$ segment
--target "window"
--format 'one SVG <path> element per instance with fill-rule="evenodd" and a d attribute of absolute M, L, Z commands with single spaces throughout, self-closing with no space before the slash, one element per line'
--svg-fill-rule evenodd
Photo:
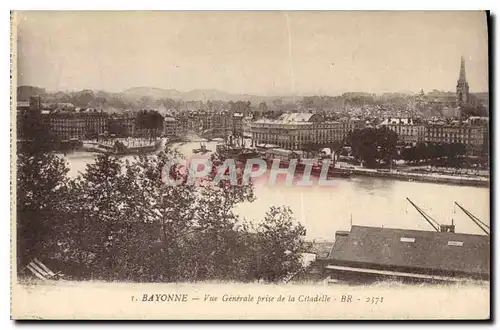
<path fill-rule="evenodd" d="M 459 241 L 448 241 L 448 246 L 463 246 L 463 242 Z"/>
<path fill-rule="evenodd" d="M 401 237 L 400 240 L 402 242 L 414 243 L 415 242 L 415 238 Z"/>

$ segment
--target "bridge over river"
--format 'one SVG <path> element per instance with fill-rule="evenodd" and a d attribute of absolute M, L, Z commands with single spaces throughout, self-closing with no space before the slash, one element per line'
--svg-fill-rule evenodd
<path fill-rule="evenodd" d="M 230 136 L 234 136 L 233 132 L 227 130 L 212 128 L 210 129 L 202 130 L 197 132 L 193 130 L 188 132 L 183 136 L 174 140 L 177 142 L 203 142 L 219 140 L 227 140 Z M 243 134 L 244 139 L 248 139 L 252 137 L 248 134 Z"/>

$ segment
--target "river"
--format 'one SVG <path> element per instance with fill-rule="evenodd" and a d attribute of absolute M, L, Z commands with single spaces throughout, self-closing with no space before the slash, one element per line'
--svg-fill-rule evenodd
<path fill-rule="evenodd" d="M 355 177 L 348 179 L 335 179 L 335 184 L 330 187 L 314 185 L 310 187 L 275 185 L 271 186 L 265 183 L 256 183 L 255 188 L 256 200 L 252 203 L 244 203 L 237 206 L 235 211 L 241 216 L 255 223 L 261 221 L 270 206 L 288 205 L 296 217 L 307 229 L 307 239 L 332 240 L 337 230 L 349 230 L 351 225 L 358 225 L 425 230 L 433 229 L 405 198 L 408 197 L 441 224 L 450 224 L 453 218 L 456 228 L 456 232 L 463 233 L 479 234 L 483 233 L 458 207 L 454 207 L 454 201 L 458 202 L 485 223 L 490 224 L 489 203 L 489 189 L 480 187 L 456 186 L 452 185 L 403 181 L 388 179 L 365 177 Z M 96 156 L 92 153 L 75 152 L 64 156 L 70 167 L 70 176 L 75 176 L 85 170 L 86 164 L 93 162 Z M 196 142 L 174 144 L 183 154 L 189 157 L 193 149 L 201 146 Z M 207 149 L 215 150 L 216 142 L 206 142 Z"/>

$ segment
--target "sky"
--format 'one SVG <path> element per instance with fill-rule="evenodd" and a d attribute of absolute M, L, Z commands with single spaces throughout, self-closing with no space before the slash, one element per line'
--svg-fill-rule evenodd
<path fill-rule="evenodd" d="M 90 89 L 120 92 L 129 88 L 144 86 L 187 91 L 195 89 L 215 89 L 227 92 L 261 95 L 336 95 L 346 92 L 413 92 L 437 90 L 454 91 L 459 73 L 461 55 L 465 57 L 467 78 L 471 92 L 488 91 L 488 36 L 485 12 L 215 12 L 40 12 L 16 12 L 13 24 L 17 31 L 17 85 L 30 85 L 44 88 L 49 91 Z"/>

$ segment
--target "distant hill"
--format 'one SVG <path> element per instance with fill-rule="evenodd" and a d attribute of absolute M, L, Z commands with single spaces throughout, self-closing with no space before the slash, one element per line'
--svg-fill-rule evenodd
<path fill-rule="evenodd" d="M 164 99 L 168 98 L 177 100 L 188 101 L 203 101 L 205 102 L 209 100 L 230 101 L 251 101 L 252 103 L 256 103 L 280 97 L 270 97 L 245 94 L 233 94 L 213 89 L 197 89 L 186 92 L 182 92 L 172 89 L 165 89 L 150 87 L 135 87 L 126 90 L 122 93 L 124 97 L 138 99 L 144 96 L 150 97 L 153 99 Z"/>
<path fill-rule="evenodd" d="M 339 108 L 349 105 L 379 104 L 381 102 L 388 102 L 402 104 L 406 104 L 413 95 L 402 93 L 384 93 L 380 94 L 359 92 L 351 92 L 335 96 L 320 96 L 316 95 L 304 96 L 279 95 L 273 96 L 263 96 L 247 94 L 236 94 L 225 92 L 215 89 L 195 89 L 187 92 L 183 92 L 173 89 L 167 89 L 145 86 L 129 88 L 122 92 L 117 93 L 95 90 L 90 90 L 49 92 L 42 88 L 31 86 L 18 86 L 18 101 L 27 101 L 31 95 L 41 95 L 45 102 L 54 103 L 60 102 L 73 104 L 78 107 L 99 107 L 119 111 L 127 109 L 136 109 L 152 107 L 179 108 L 181 102 L 198 102 L 217 101 L 226 102 L 249 101 L 257 108 L 261 102 L 274 109 L 292 110 L 301 104 L 308 108 L 328 109 Z M 455 98 L 452 92 L 432 91 L 425 96 L 442 96 Z M 477 93 L 478 98 L 487 100 L 488 93 Z"/>
<path fill-rule="evenodd" d="M 96 107 L 118 111 L 129 109 L 136 109 L 152 107 L 178 108 L 182 102 L 198 102 L 217 101 L 226 102 L 249 101 L 256 106 L 261 102 L 265 102 L 271 104 L 277 100 L 279 104 L 287 104 L 293 101 L 300 101 L 303 97 L 279 96 L 272 97 L 243 94 L 233 94 L 213 89 L 197 89 L 187 92 L 182 92 L 172 89 L 165 89 L 150 87 L 134 87 L 118 93 L 112 93 L 100 90 L 58 91 L 46 91 L 45 89 L 32 86 L 19 86 L 17 89 L 18 92 L 17 101 L 28 101 L 31 96 L 36 95 L 42 96 L 43 101 L 49 103 L 71 103 L 77 107 Z"/>
<path fill-rule="evenodd" d="M 181 97 L 185 101 L 199 101 L 216 100 L 227 101 L 234 100 L 235 96 L 229 93 L 224 92 L 214 89 L 196 89 L 191 91 L 183 93 Z"/>
<path fill-rule="evenodd" d="M 181 92 L 174 89 L 165 89 L 149 87 L 136 87 L 125 90 L 121 93 L 124 97 L 131 98 L 150 97 L 153 99 L 168 99 L 166 98 L 175 99 L 181 99 Z"/>

